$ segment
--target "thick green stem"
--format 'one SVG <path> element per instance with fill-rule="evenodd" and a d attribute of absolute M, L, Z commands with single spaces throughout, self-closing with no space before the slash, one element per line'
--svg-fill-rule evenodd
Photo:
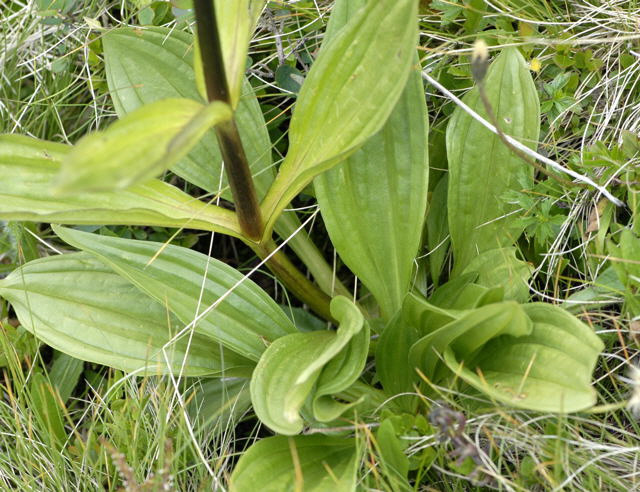
<path fill-rule="evenodd" d="M 227 177 L 234 201 L 240 227 L 248 239 L 258 242 L 262 237 L 264 228 L 260 209 L 249 165 L 235 120 L 231 120 L 218 124 L 215 129 L 224 164 Z M 216 19 L 215 10 L 212 0 L 194 0 L 195 15 L 197 23 L 197 31 L 201 57 L 207 97 L 210 102 L 221 101 L 231 105 L 219 34 Z"/>
<path fill-rule="evenodd" d="M 268 258 L 265 263 L 283 284 L 290 291 L 298 298 L 304 302 L 317 314 L 329 321 L 336 323 L 330 312 L 330 304 L 331 298 L 305 276 L 300 271 L 289 259 L 282 251 L 276 251 L 276 244 L 272 241 L 254 247 L 254 251 L 263 259 Z"/>

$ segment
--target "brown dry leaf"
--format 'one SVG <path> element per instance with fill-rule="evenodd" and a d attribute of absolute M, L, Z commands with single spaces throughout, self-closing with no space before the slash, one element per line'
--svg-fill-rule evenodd
<path fill-rule="evenodd" d="M 604 210 L 607 203 L 606 199 L 602 198 L 592 210 L 589 216 L 587 230 L 586 228 L 586 233 L 590 233 L 599 231 L 600 225 L 600 218 Z"/>

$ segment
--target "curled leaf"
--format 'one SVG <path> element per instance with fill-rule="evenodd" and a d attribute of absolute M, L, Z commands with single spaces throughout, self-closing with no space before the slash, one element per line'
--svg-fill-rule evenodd
<path fill-rule="evenodd" d="M 410 350 L 411 360 L 431 381 L 438 383 L 449 378 L 461 379 L 494 400 L 516 407 L 545 412 L 576 412 L 592 406 L 597 399 L 590 383 L 592 373 L 603 344 L 588 326 L 562 309 L 552 305 L 538 303 L 519 305 L 512 301 L 486 305 L 471 311 L 430 333 L 414 344 Z"/>
<path fill-rule="evenodd" d="M 335 419 L 346 407 L 328 399 L 330 394 L 344 390 L 352 384 L 359 376 L 366 358 L 368 343 L 368 332 L 362 315 L 358 308 L 345 297 L 338 296 L 331 301 L 331 314 L 341 323 L 337 331 L 320 331 L 287 335 L 273 342 L 263 354 L 254 372 L 251 383 L 251 396 L 255 412 L 261 421 L 277 432 L 287 435 L 298 434 L 303 428 L 303 421 L 299 412 L 317 382 L 313 405 L 321 420 Z"/>

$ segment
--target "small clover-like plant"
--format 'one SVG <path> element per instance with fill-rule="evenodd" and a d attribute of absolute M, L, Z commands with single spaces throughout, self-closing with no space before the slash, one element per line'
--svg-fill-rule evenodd
<path fill-rule="evenodd" d="M 77 357 L 139 374 L 175 374 L 203 378 L 203 393 L 213 394 L 221 409 L 231 402 L 238 413 L 251 404 L 258 418 L 279 435 L 260 440 L 241 457 L 231 478 L 231 490 L 287 490 L 302 481 L 314 490 L 355 490 L 360 449 L 355 436 L 299 435 L 307 426 L 319 430 L 357 418 L 376 420 L 376 408 L 397 394 L 432 393 L 432 385 L 459 384 L 500 404 L 538 411 L 576 412 L 596 402 L 590 379 L 602 343 L 589 327 L 557 306 L 528 302 L 531 267 L 518 257 L 515 245 L 524 228 L 514 205 L 501 197 L 533 185 L 534 169 L 461 108 L 455 110 L 447 129 L 448 174 L 431 199 L 429 217 L 448 217 L 437 226 L 451 238 L 454 267 L 448 279 L 426 299 L 416 284 L 416 258 L 422 246 L 429 199 L 428 117 L 418 55 L 418 0 L 337 0 L 322 46 L 299 91 L 289 130 L 289 149 L 277 172 L 271 159 L 271 140 L 256 97 L 244 75 L 248 43 L 264 2 L 194 0 L 198 42 L 188 33 L 160 28 L 117 28 L 103 35 L 107 80 L 119 121 L 71 146 L 14 135 L 0 136 L 0 171 L 5 178 L 0 193 L 0 219 L 51 222 L 59 238 L 80 251 L 30 261 L 0 281 L 0 294 L 11 303 L 22 325 L 52 347 Z M 288 290 L 336 328 L 303 330 L 255 282 L 223 262 L 180 246 L 93 234 L 65 226 L 86 224 L 158 226 L 220 232 L 241 239 L 258 254 Z M 488 102 L 504 132 L 530 147 L 536 147 L 541 123 L 538 97 L 524 59 L 516 48 L 505 48 L 484 74 L 484 98 L 476 87 L 463 98 L 468 106 L 485 116 Z M 287 205 L 312 182 L 322 216 L 336 252 L 371 294 L 377 307 L 365 309 L 339 281 Z M 158 178 L 166 170 L 235 205 L 234 211 L 197 199 Z M 285 239 L 313 276 L 310 281 L 274 242 L 277 235 Z M 394 413 L 415 412 L 419 398 L 405 395 L 386 404 Z M 382 453 L 406 482 L 407 465 L 397 454 Z M 394 433 L 388 424 L 377 436 L 393 448 Z M 374 362 L 375 378 L 361 378 L 367 362 Z M 375 348 L 370 345 L 371 334 L 380 335 Z"/>

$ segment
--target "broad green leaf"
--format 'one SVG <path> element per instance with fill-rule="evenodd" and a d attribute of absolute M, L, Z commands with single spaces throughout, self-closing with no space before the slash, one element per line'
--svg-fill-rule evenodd
<path fill-rule="evenodd" d="M 365 347 L 363 359 L 360 347 L 349 347 L 350 343 L 368 346 L 368 340 L 357 334 L 364 333 L 368 338 L 368 334 L 361 311 L 345 297 L 338 296 L 331 301 L 331 313 L 341 323 L 337 331 L 330 330 L 292 334 L 281 338 L 272 343 L 263 354 L 253 374 L 250 388 L 254 411 L 261 421 L 278 433 L 292 435 L 299 433 L 303 428 L 303 421 L 299 413 L 306 399 L 312 392 L 314 385 L 319 382 L 315 402 L 320 410 L 322 417 L 331 412 L 331 419 L 337 418 L 334 411 L 324 397 L 343 390 L 352 384 L 360 374 L 367 352 Z"/>
<path fill-rule="evenodd" d="M 478 278 L 478 272 L 474 271 L 455 277 L 435 290 L 429 299 L 429 303 L 447 310 L 450 315 L 455 310 L 464 311 L 505 300 L 502 286 L 493 287 L 489 288 L 476 283 Z"/>
<path fill-rule="evenodd" d="M 225 103 L 217 102 L 207 105 L 184 99 L 166 99 L 143 106 L 120 119 L 105 130 L 88 134 L 81 139 L 64 160 L 58 181 L 58 190 L 67 194 L 72 192 L 121 190 L 136 184 L 146 182 L 160 174 L 181 158 L 185 156 L 210 128 L 232 117 L 231 110 Z"/>
<path fill-rule="evenodd" d="M 460 317 L 432 331 L 430 327 L 425 328 L 430 332 L 414 344 L 410 351 L 410 361 L 413 366 L 419 368 L 424 375 L 434 383 L 438 383 L 449 374 L 441 360 L 441 356 L 448 350 L 454 350 L 459 360 L 466 360 L 492 338 L 504 335 L 519 337 L 531 333 L 532 324 L 520 305 L 512 301 L 502 303 L 492 304 L 467 312 Z"/>
<path fill-rule="evenodd" d="M 186 248 L 147 241 L 130 240 L 97 235 L 55 226 L 56 233 L 66 242 L 78 248 L 93 254 L 143 291 L 163 304 L 185 324 L 195 326 L 195 331 L 219 342 L 226 348 L 256 362 L 268 344 L 285 335 L 295 332 L 293 325 L 276 303 L 258 286 L 238 271 L 216 259 Z"/>
<path fill-rule="evenodd" d="M 254 492 L 259 483 L 259 491 L 266 492 L 300 491 L 311 492 L 352 492 L 356 490 L 356 478 L 358 453 L 355 439 L 320 435 L 293 437 L 277 436 L 260 439 L 243 454 L 231 475 L 230 488 L 231 492 Z"/>
<path fill-rule="evenodd" d="M 412 347 L 424 336 L 439 329 L 464 315 L 466 311 L 452 308 L 448 305 L 444 308 L 427 301 L 420 295 L 411 292 L 406 298 L 402 308 L 388 324 L 381 335 L 376 348 L 376 362 L 377 374 L 387 395 L 415 392 L 414 386 L 420 382 L 416 369 L 421 367 L 414 354 L 412 358 Z M 415 412 L 415 405 L 417 401 L 413 398 L 402 398 L 397 400 L 405 412 Z M 436 290 L 446 289 L 447 284 Z"/>
<path fill-rule="evenodd" d="M 328 233 L 337 252 L 348 267 L 355 273 L 374 296 L 379 305 L 384 318 L 389 319 L 399 310 L 411 284 L 417 254 L 420 246 L 426 210 L 428 185 L 428 167 L 427 144 L 428 125 L 423 85 L 419 73 L 413 72 L 395 108 L 381 131 L 370 138 L 362 147 L 343 162 L 316 177 L 314 183 L 317 198 Z"/>
<path fill-rule="evenodd" d="M 502 287 L 504 291 L 504 299 L 525 302 L 529 299 L 529 289 L 528 282 L 533 270 L 532 266 L 516 257 L 516 247 L 505 247 L 486 251 L 472 259 L 462 274 L 473 272 L 478 274 L 476 281 L 479 285 L 487 288 Z"/>
<path fill-rule="evenodd" d="M 200 202 L 167 183 L 154 180 L 121 192 L 82 193 L 60 198 L 52 193 L 53 183 L 59 171 L 62 162 L 71 147 L 17 135 L 0 135 L 0 173 L 4 178 L 3 186 L 0 190 L 0 219 L 19 220 L 73 224 L 114 224 L 195 228 L 218 231 L 238 237 L 241 233 L 234 214 L 227 210 Z"/>
<path fill-rule="evenodd" d="M 414 386 L 420 380 L 416 371 L 420 366 L 413 347 L 422 337 L 463 316 L 467 311 L 440 307 L 427 301 L 420 295 L 411 292 L 406 298 L 402 308 L 385 328 L 380 337 L 376 351 L 376 360 L 377 374 L 387 395 L 397 395 L 403 393 L 414 392 Z M 402 398 L 397 401 L 404 411 L 411 412 L 415 411 L 416 400 L 412 398 Z"/>
<path fill-rule="evenodd" d="M 267 0 L 236 0 L 234 1 L 218 1 L 214 3 L 216 14 L 221 46 L 231 103 L 235 110 L 240 97 L 242 82 L 245 72 L 249 43 L 259 16 Z"/>
<path fill-rule="evenodd" d="M 289 131 L 289 151 L 273 184 L 263 202 L 262 207 L 268 226 L 272 225 L 281 211 L 314 177 L 342 160 L 364 143 L 369 137 L 381 129 L 405 87 L 413 60 L 417 39 L 417 0 L 379 0 L 358 11 L 350 20 L 321 50 L 306 78 L 297 100 Z"/>
<path fill-rule="evenodd" d="M 10 302 L 23 326 L 47 344 L 76 358 L 106 365 L 129 372 L 138 371 L 148 374 L 179 373 L 186 357 L 183 375 L 246 374 L 251 371 L 252 362 L 227 351 L 223 352 L 220 346 L 209 338 L 196 332 L 189 341 L 189 335 L 173 338 L 183 326 L 175 317 L 169 315 L 164 306 L 150 298 L 91 255 L 84 253 L 74 253 L 35 260 L 17 269 L 0 282 L 0 295 Z"/>
<path fill-rule="evenodd" d="M 560 308 L 549 304 L 536 303 L 523 306 L 524 311 L 532 323 L 531 333 L 521 337 L 499 337 L 488 342 L 473 360 L 463 362 L 457 355 L 455 347 L 444 352 L 445 360 L 450 369 L 467 382 L 494 399 L 512 406 L 544 412 L 576 412 L 590 407 L 596 403 L 596 394 L 591 385 L 591 376 L 604 345 L 591 328 Z"/>
<path fill-rule="evenodd" d="M 331 10 L 331 15 L 326 28 L 324 40 L 329 40 L 334 38 L 340 30 L 346 26 L 351 18 L 355 16 L 358 11 L 367 5 L 368 0 L 336 0 Z"/>
<path fill-rule="evenodd" d="M 617 245 L 611 239 L 608 243 L 608 252 L 613 256 L 611 264 L 617 274 L 620 281 L 626 285 L 640 284 L 640 239 L 629 229 L 626 228 L 621 231 Z"/>
<path fill-rule="evenodd" d="M 431 298 L 428 302 L 422 296 L 412 293 L 406 298 L 402 312 L 408 322 L 413 323 L 421 336 L 428 334 L 461 317 L 468 311 L 465 307 L 461 308 L 456 304 L 452 306 L 448 305 L 443 306 L 432 301 Z"/>
<path fill-rule="evenodd" d="M 364 326 L 356 336 L 323 368 L 315 388 L 311 404 L 313 417 L 320 422 L 329 422 L 335 420 L 350 408 L 360 403 L 361 399 L 352 403 L 342 403 L 335 400 L 334 395 L 350 387 L 359 377 L 363 372 L 367 359 L 369 347 L 370 335 L 369 325 L 365 321 Z"/>
<path fill-rule="evenodd" d="M 107 82 L 116 111 L 120 118 L 146 104 L 168 98 L 185 98 L 204 103 L 196 87 L 193 63 L 194 49 L 193 35 L 174 29 L 155 27 L 142 30 L 135 28 L 120 28 L 111 30 L 103 36 Z M 271 157 L 271 144 L 262 113 L 250 84 L 245 79 L 239 104 L 235 116 L 252 172 L 259 198 L 263 196 L 273 180 L 274 173 Z M 188 155 L 170 168 L 172 172 L 203 189 L 213 193 L 226 189 L 227 183 L 222 171 L 222 160 L 214 132 L 210 130 Z M 251 2 L 254 9 L 256 2 Z"/>
<path fill-rule="evenodd" d="M 511 151 L 502 141 L 458 106 L 448 125 L 446 137 L 449 172 L 448 191 L 448 219 L 456 272 L 462 272 L 477 254 L 488 250 L 512 245 L 521 232 L 514 225 L 517 215 L 509 215 L 517 209 L 517 205 L 509 203 L 504 199 L 504 194 L 511 190 L 519 190 L 532 187 L 534 169 Z M 539 134 L 540 114 L 538 95 L 526 63 L 516 48 L 505 48 L 491 65 L 484 81 L 488 100 L 502 130 L 531 148 L 536 149 Z M 464 102 L 486 119 L 487 115 L 476 87 L 463 98 Z"/>
<path fill-rule="evenodd" d="M 431 331 L 411 347 L 410 360 L 433 382 L 440 385 L 445 379 L 463 380 L 496 401 L 516 407 L 539 411 L 572 412 L 583 410 L 595 403 L 595 393 L 591 387 L 590 379 L 598 356 L 604 345 L 588 326 L 558 307 L 540 303 L 520 305 L 512 301 L 485 305 L 470 311 L 435 330 Z"/>
<path fill-rule="evenodd" d="M 573 314 L 577 314 L 583 312 L 588 309 L 592 309 L 597 306 L 599 308 L 609 305 L 619 303 L 625 292 L 625 287 L 620 280 L 613 266 L 609 266 L 600 273 L 591 285 L 570 295 L 561 305 L 563 309 Z"/>

